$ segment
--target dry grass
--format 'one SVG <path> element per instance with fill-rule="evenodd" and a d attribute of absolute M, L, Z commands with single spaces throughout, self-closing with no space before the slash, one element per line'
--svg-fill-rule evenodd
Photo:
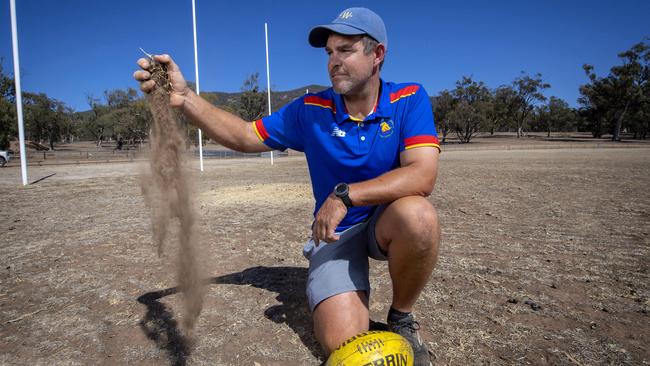
<path fill-rule="evenodd" d="M 0 198 L 4 219 L 0 224 L 0 323 L 0 364 L 139 364 L 252 365 L 317 364 L 322 356 L 312 336 L 310 318 L 303 289 L 307 265 L 300 252 L 309 230 L 312 201 L 306 165 L 301 158 L 282 158 L 271 167 L 265 159 L 209 161 L 204 172 L 195 176 L 203 261 L 210 274 L 204 308 L 196 327 L 196 336 L 192 341 L 180 334 L 181 300 L 176 292 L 173 271 L 166 270 L 173 260 L 172 246 L 167 248 L 170 257 L 157 258 L 151 239 L 148 214 L 138 188 L 141 169 L 136 163 L 74 166 L 37 167 L 30 170 L 31 179 L 56 172 L 55 176 L 25 188 L 18 187 L 18 168 L 0 169 L 0 186 L 6 191 Z M 440 176 L 432 201 L 439 211 L 443 227 L 443 244 L 439 264 L 419 303 L 417 311 L 437 364 L 649 364 L 650 256 L 650 150 L 640 148 L 514 151 L 450 151 L 442 156 Z M 390 281 L 384 263 L 372 262 L 372 319 L 383 322 L 390 300 Z"/>

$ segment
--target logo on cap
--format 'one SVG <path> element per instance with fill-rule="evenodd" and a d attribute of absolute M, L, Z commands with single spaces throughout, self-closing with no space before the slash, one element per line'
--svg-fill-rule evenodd
<path fill-rule="evenodd" d="M 350 11 L 343 11 L 339 16 L 339 18 L 343 19 L 347 19 L 352 17 L 352 12 Z"/>

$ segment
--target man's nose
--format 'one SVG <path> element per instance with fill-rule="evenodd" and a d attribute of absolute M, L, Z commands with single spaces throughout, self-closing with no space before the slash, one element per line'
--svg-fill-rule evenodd
<path fill-rule="evenodd" d="M 331 55 L 330 56 L 328 62 L 330 70 L 331 69 L 333 69 L 339 67 L 341 63 L 340 62 L 340 58 L 333 54 Z"/>

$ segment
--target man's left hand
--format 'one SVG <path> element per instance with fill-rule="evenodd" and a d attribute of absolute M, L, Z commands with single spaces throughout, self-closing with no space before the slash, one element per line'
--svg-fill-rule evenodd
<path fill-rule="evenodd" d="M 320 241 L 330 243 L 339 240 L 339 235 L 336 235 L 335 230 L 347 213 L 347 208 L 341 199 L 337 197 L 332 193 L 328 197 L 322 205 L 316 215 L 312 230 L 312 236 L 315 243 L 318 247 Z"/>

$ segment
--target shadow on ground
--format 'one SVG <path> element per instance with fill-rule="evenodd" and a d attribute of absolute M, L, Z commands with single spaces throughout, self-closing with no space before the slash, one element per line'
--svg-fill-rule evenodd
<path fill-rule="evenodd" d="M 178 326 L 178 322 L 173 318 L 173 314 L 168 310 L 164 304 L 158 301 L 161 298 L 174 294 L 178 292 L 178 288 L 174 287 L 159 291 L 154 292 L 150 292 L 138 297 L 137 301 L 143 304 L 147 307 L 147 311 L 144 317 L 139 324 L 141 328 L 147 337 L 155 342 L 158 347 L 168 353 L 172 365 L 177 366 L 184 366 L 190 353 L 190 341 L 183 333 Z"/>
<path fill-rule="evenodd" d="M 322 361 L 326 358 L 313 335 L 311 317 L 305 293 L 305 285 L 309 269 L 300 267 L 267 267 L 257 266 L 242 271 L 205 280 L 206 285 L 224 284 L 239 285 L 248 285 L 277 293 L 276 299 L 281 303 L 269 307 L 263 312 L 266 318 L 276 323 L 286 323 L 299 337 L 302 342 L 312 353 L 315 357 Z M 179 366 L 185 365 L 190 352 L 190 340 L 184 336 L 172 314 L 159 299 L 176 293 L 180 290 L 176 287 L 158 291 L 150 292 L 138 297 L 137 301 L 146 306 L 148 311 L 140 322 L 140 326 L 147 337 L 156 343 L 158 347 L 168 353 L 172 365 Z"/>

